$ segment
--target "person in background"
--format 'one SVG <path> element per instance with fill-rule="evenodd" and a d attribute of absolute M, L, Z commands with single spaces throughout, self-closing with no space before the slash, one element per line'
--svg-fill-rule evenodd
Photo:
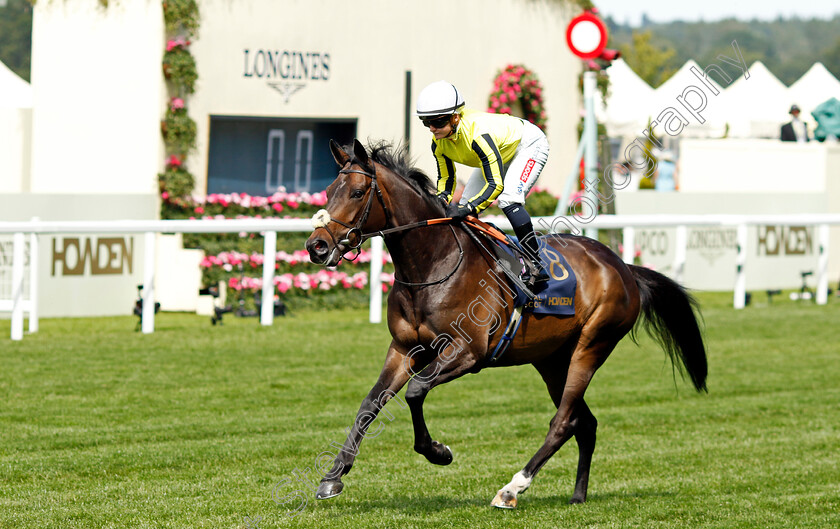
<path fill-rule="evenodd" d="M 790 107 L 789 113 L 792 117 L 792 120 L 781 127 L 781 141 L 786 141 L 803 143 L 809 141 L 807 127 L 807 123 L 799 119 L 800 112 L 800 108 L 795 104 Z"/>
<path fill-rule="evenodd" d="M 653 176 L 655 191 L 675 191 L 677 187 L 676 170 L 676 164 L 672 152 L 667 150 L 660 153 L 656 170 Z"/>
<path fill-rule="evenodd" d="M 524 208 L 525 197 L 536 182 L 548 158 L 549 146 L 545 134 L 533 124 L 520 118 L 504 114 L 487 113 L 465 108 L 465 101 L 454 85 L 445 81 L 438 81 L 425 87 L 418 96 L 417 115 L 433 135 L 431 147 L 438 170 L 437 195 L 447 204 L 446 215 L 457 219 L 479 213 L 497 199 L 536 272 L 525 280 L 535 285 L 546 282 L 548 278 L 539 258 L 539 244 L 534 232 L 531 217 Z M 467 182 L 460 200 L 456 203 L 452 201 L 456 180 L 454 162 L 476 168 Z"/>

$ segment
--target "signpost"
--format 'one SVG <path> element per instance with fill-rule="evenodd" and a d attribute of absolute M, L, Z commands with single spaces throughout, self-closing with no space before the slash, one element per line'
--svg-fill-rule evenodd
<path fill-rule="evenodd" d="M 573 18 L 567 27 L 566 36 L 567 45 L 573 54 L 585 61 L 586 70 L 583 74 L 584 126 L 573 170 L 566 182 L 565 190 L 555 210 L 555 215 L 565 215 L 573 185 L 577 180 L 576 175 L 582 157 L 584 161 L 584 192 L 581 202 L 581 214 L 588 219 L 594 218 L 598 212 L 598 189 L 597 124 L 595 113 L 594 99 L 597 91 L 597 82 L 596 71 L 603 67 L 593 60 L 599 59 L 607 63 L 619 57 L 619 52 L 606 49 L 608 38 L 607 28 L 593 9 Z M 591 238 L 598 238 L 597 228 L 587 228 L 584 233 Z M 595 211 L 583 211 L 590 207 Z"/>

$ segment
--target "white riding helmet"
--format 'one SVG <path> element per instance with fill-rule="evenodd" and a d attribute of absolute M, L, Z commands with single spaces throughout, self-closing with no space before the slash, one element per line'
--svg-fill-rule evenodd
<path fill-rule="evenodd" d="M 442 115 L 455 113 L 465 105 L 463 97 L 451 83 L 442 80 L 430 84 L 421 91 L 418 97 L 416 115 L 420 117 Z"/>

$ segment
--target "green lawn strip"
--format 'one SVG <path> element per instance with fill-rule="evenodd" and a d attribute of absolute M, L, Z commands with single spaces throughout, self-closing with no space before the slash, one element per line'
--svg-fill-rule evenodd
<path fill-rule="evenodd" d="M 311 492 L 319 476 L 313 469 L 319 454 L 342 442 L 357 408 L 378 374 L 390 338 L 385 325 L 369 325 L 365 309 L 297 313 L 266 328 L 253 319 L 226 318 L 224 326 L 210 326 L 208 319 L 186 314 L 159 314 L 154 335 L 134 333 L 135 318 L 45 319 L 39 332 L 19 342 L 8 341 L 9 320 L 0 321 L 0 399 L 0 527 L 244 527 L 247 515 L 260 527 L 608 527 L 837 527 L 840 523 L 840 364 L 833 332 L 840 304 L 824 306 L 780 300 L 769 306 L 731 310 L 731 295 L 700 293 L 710 365 L 709 394 L 698 394 L 676 374 L 657 345 L 641 333 L 638 346 L 625 339 L 594 378 L 586 399 L 600 423 L 588 504 L 569 507 L 578 453 L 572 440 L 549 461 L 513 513 L 490 508 L 489 501 L 542 443 L 554 410 L 541 379 L 531 366 L 487 370 L 435 389 L 427 398 L 426 417 L 433 437 L 452 446 L 456 459 L 449 467 L 432 466 L 412 450 L 413 436 L 409 412 L 392 401 L 379 436 L 365 440 L 341 497 L 317 503 Z M 271 492 L 286 479 L 275 496 L 299 489 L 303 500 L 277 505 Z M 309 483 L 294 479 L 309 469 Z M 289 507 L 302 508 L 293 518 Z"/>

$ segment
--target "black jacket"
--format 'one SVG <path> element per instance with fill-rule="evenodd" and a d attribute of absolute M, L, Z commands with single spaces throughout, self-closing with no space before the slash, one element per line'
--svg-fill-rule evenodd
<path fill-rule="evenodd" d="M 794 142 L 797 141 L 796 135 L 792 126 L 792 122 L 789 122 L 781 127 L 781 141 L 790 141 Z M 805 123 L 806 131 L 806 141 L 809 141 L 810 139 L 807 132 L 807 123 Z"/>

